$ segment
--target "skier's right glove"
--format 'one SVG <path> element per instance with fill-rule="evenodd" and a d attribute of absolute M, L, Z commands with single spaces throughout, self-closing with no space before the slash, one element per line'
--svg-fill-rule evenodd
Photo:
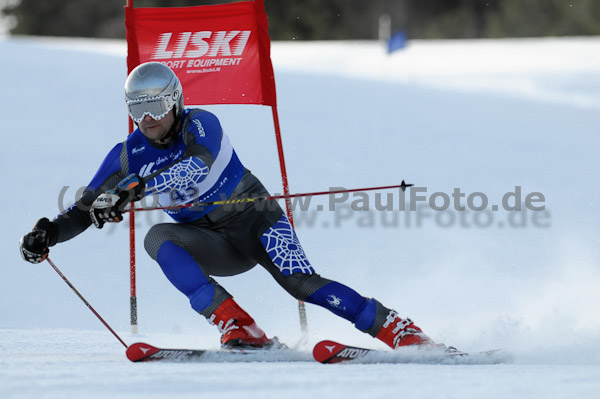
<path fill-rule="evenodd" d="M 31 232 L 22 237 L 20 241 L 20 251 L 23 259 L 31 263 L 37 264 L 46 259 L 49 253 L 49 247 L 56 244 L 58 236 L 58 229 L 48 218 L 42 218 L 37 221 Z"/>
<path fill-rule="evenodd" d="M 130 202 L 136 201 L 142 199 L 145 184 L 142 178 L 136 174 L 131 174 L 120 182 L 115 189 L 110 190 L 98 196 L 91 206 L 89 211 L 90 219 L 97 228 L 102 228 L 105 223 L 114 223 L 119 222 L 123 219 L 123 215 L 126 205 Z"/>

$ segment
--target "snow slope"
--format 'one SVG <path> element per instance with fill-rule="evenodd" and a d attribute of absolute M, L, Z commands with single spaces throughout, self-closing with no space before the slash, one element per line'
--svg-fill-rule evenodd
<path fill-rule="evenodd" d="M 502 346 L 514 352 L 515 364 L 491 366 L 358 366 L 326 367 L 313 363 L 229 365 L 135 365 L 127 363 L 121 346 L 100 324 L 46 263 L 34 266 L 21 261 L 16 243 L 40 216 L 52 217 L 73 200 L 77 188 L 86 185 L 108 150 L 126 135 L 127 117 L 121 93 L 125 74 L 125 45 L 120 41 L 6 38 L 0 40 L 4 94 L 0 100 L 5 151 L 0 166 L 10 183 L 4 187 L 0 241 L 4 267 L 0 268 L 0 396 L 5 397 L 165 397 L 282 397 L 365 395 L 384 398 L 401 389 L 415 397 L 592 397 L 600 385 L 600 320 L 594 310 L 600 307 L 600 274 L 598 194 L 600 98 L 600 38 L 412 42 L 405 51 L 388 56 L 377 42 L 273 43 L 280 116 L 291 188 L 295 192 L 398 184 L 402 179 L 433 192 L 485 193 L 493 204 L 500 204 L 502 196 L 520 186 L 523 194 L 541 192 L 545 198 L 546 212 L 436 212 L 426 206 L 417 212 L 377 212 L 371 195 L 370 211 L 351 211 L 349 205 L 356 196 L 329 213 L 327 198 L 314 199 L 307 211 L 296 213 L 297 232 L 312 263 L 322 275 L 341 281 L 412 318 L 433 338 L 468 351 Z M 217 347 L 218 333 L 197 316 L 141 249 L 144 231 L 153 223 L 168 219 L 158 212 L 138 215 L 138 281 L 140 336 L 129 335 L 128 240 L 126 224 L 93 230 L 52 249 L 51 257 L 71 281 L 127 342 L 146 340 L 157 345 Z M 270 109 L 256 106 L 213 106 L 243 161 L 275 193 L 281 188 Z M 299 338 L 296 305 L 259 267 L 245 275 L 219 280 L 269 333 L 293 344 Z M 325 337 L 378 348 L 383 346 L 322 309 L 308 306 L 310 345 Z M 396 205 L 400 194 L 390 191 Z"/>

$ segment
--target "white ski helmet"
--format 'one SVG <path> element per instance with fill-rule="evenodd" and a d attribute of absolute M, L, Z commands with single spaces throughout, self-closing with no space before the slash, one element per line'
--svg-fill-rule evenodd
<path fill-rule="evenodd" d="M 130 72 L 125 84 L 125 98 L 129 114 L 135 123 L 140 123 L 147 114 L 156 120 L 161 119 L 174 107 L 176 119 L 180 117 L 183 111 L 183 99 L 182 86 L 176 74 L 167 66 L 158 62 L 148 62 L 139 65 Z"/>

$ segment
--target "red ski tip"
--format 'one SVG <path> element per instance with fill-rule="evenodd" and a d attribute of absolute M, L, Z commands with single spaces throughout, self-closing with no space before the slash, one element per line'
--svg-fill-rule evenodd
<path fill-rule="evenodd" d="M 127 348 L 126 353 L 127 358 L 131 361 L 134 362 L 140 361 L 146 358 L 159 351 L 160 349 L 148 344 L 144 343 L 134 343 Z"/>
<path fill-rule="evenodd" d="M 333 358 L 347 346 L 333 341 L 326 340 L 320 342 L 316 344 L 313 350 L 313 355 L 314 359 L 322 363 L 326 363 Z"/>

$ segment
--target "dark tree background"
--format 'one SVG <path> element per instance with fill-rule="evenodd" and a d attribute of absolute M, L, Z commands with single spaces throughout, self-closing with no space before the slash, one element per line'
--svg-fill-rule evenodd
<path fill-rule="evenodd" d="M 381 15 L 389 15 L 392 31 L 405 30 L 410 38 L 473 38 L 600 35 L 600 0 L 301 0 L 265 0 L 272 40 L 315 40 L 378 39 L 379 22 Z M 20 0 L 16 5 L 5 7 L 2 13 L 16 19 L 16 25 L 12 30 L 12 34 L 121 38 L 125 37 L 123 0 Z M 140 7 L 188 6 L 234 2 L 226 0 L 135 0 L 134 5 Z"/>

